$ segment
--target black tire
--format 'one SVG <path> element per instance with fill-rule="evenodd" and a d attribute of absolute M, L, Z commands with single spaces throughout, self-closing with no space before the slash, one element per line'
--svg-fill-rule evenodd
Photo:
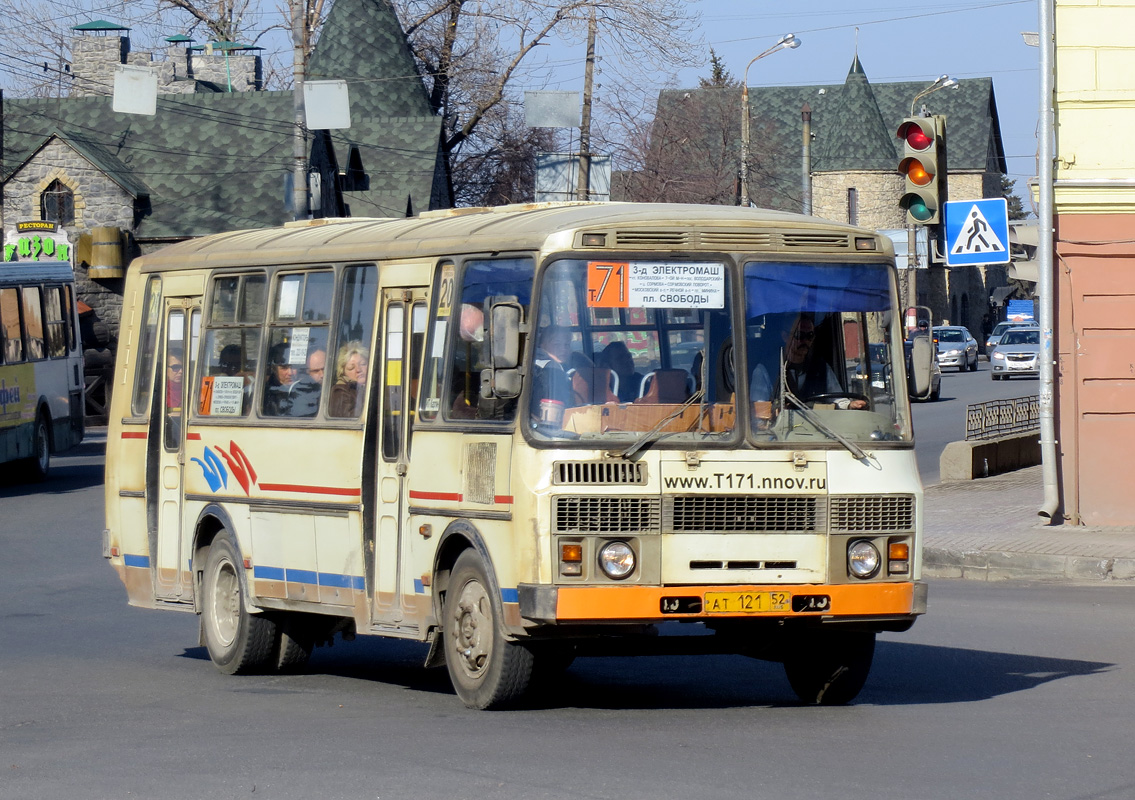
<path fill-rule="evenodd" d="M 46 418 L 41 412 L 36 419 L 33 432 L 32 455 L 25 460 L 26 470 L 25 476 L 29 481 L 38 482 L 44 481 L 48 477 L 51 459 L 50 435 Z"/>
<path fill-rule="evenodd" d="M 250 614 L 246 608 L 245 590 L 241 578 L 242 567 L 237 548 L 228 532 L 221 530 L 210 546 L 206 557 L 202 587 L 202 625 L 205 643 L 211 659 L 222 672 L 228 674 L 244 674 L 268 671 L 277 667 L 281 656 L 279 649 L 279 629 L 274 620 L 263 614 Z"/>
<path fill-rule="evenodd" d="M 978 358 L 976 354 L 972 363 L 969 367 L 970 371 L 974 372 L 978 371 Z"/>
<path fill-rule="evenodd" d="M 786 675 L 796 695 L 803 703 L 830 706 L 848 704 L 859 694 L 869 675 L 875 647 L 875 634 L 871 632 L 822 632 L 800 640 L 793 653 L 783 661 Z"/>
<path fill-rule="evenodd" d="M 292 672 L 300 670 L 307 662 L 314 647 L 315 638 L 312 626 L 305 619 L 305 615 L 290 613 L 277 618 L 278 638 L 276 643 L 275 668 L 282 672 Z"/>
<path fill-rule="evenodd" d="M 494 593 L 481 558 L 472 550 L 465 550 L 454 564 L 443 602 L 442 624 L 446 667 L 457 695 L 467 707 L 485 710 L 501 708 L 512 704 L 527 691 L 533 673 L 534 659 L 531 651 L 522 645 L 507 640 L 503 631 L 501 601 Z"/>

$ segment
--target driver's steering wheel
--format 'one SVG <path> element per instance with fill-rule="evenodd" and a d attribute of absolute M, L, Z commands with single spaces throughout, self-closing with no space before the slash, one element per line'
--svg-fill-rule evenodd
<path fill-rule="evenodd" d="M 837 400 L 842 399 L 846 399 L 850 401 L 858 400 L 862 400 L 866 405 L 870 405 L 869 398 L 862 394 L 851 392 L 831 392 L 814 395 L 806 398 L 807 402 L 812 404 L 819 403 L 832 403 Z"/>

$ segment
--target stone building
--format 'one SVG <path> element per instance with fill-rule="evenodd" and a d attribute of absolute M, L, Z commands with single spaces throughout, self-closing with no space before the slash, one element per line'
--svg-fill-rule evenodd
<path fill-rule="evenodd" d="M 9 232 L 19 220 L 56 220 L 73 244 L 80 298 L 105 329 L 117 330 L 124 272 L 134 257 L 183 239 L 234 229 L 275 226 L 293 219 L 292 195 L 294 112 L 292 91 L 261 91 L 260 61 L 254 50 L 192 50 L 180 36 L 161 54 L 133 52 L 124 28 L 100 21 L 77 29 L 68 97 L 3 100 L 1 224 Z M 442 119 L 433 114 L 401 29 L 388 0 L 335 0 L 307 68 L 309 80 L 347 79 L 350 98 L 351 128 L 308 132 L 308 163 L 322 190 L 311 198 L 315 216 L 400 216 L 452 205 L 448 166 L 441 147 Z M 158 77 L 157 113 L 150 116 L 114 112 L 111 98 L 115 69 L 124 64 L 150 67 Z M 107 362 L 104 352 L 91 360 Z"/>
<path fill-rule="evenodd" d="M 810 115 L 809 170 L 811 212 L 816 216 L 891 233 L 905 246 L 904 212 L 897 203 L 903 192 L 903 179 L 897 171 L 902 142 L 895 136 L 902 119 L 910 115 L 912 102 L 927 84 L 915 82 L 870 83 L 857 55 L 842 85 L 754 87 L 749 89 L 750 123 L 749 196 L 756 206 L 799 212 L 804 208 L 804 109 Z M 741 85 L 730 85 L 661 91 L 646 166 L 641 173 L 622 177 L 620 198 L 733 204 L 739 202 Z M 920 105 L 929 113 L 944 115 L 947 121 L 948 197 L 957 200 L 1000 196 L 1005 163 L 991 78 L 959 80 L 957 87 L 928 94 Z M 945 268 L 937 258 L 927 267 L 924 259 L 917 271 L 917 301 L 932 308 L 934 321 L 966 325 L 978 339 L 999 311 L 989 305 L 995 289 L 1009 283 L 1004 266 Z"/>

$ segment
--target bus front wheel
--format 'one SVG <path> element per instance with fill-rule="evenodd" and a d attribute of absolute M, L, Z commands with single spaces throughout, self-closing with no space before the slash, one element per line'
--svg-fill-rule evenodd
<path fill-rule="evenodd" d="M 465 550 L 455 562 L 444 601 L 443 624 L 447 670 L 457 695 L 467 707 L 486 710 L 507 706 L 525 693 L 531 680 L 534 662 L 532 653 L 527 648 L 506 639 L 501 622 L 502 613 L 499 597 L 494 597 L 482 560 L 473 550 Z"/>
<path fill-rule="evenodd" d="M 875 632 L 822 632 L 805 638 L 784 661 L 786 675 L 793 690 L 802 702 L 819 705 L 844 705 L 854 700 L 864 686 L 871 668 L 875 646 Z"/>
<path fill-rule="evenodd" d="M 263 615 L 251 614 L 246 609 L 243 585 L 240 576 L 241 565 L 236 546 L 227 532 L 222 531 L 208 548 L 203 579 L 202 620 L 205 641 L 210 658 L 221 671 L 227 674 L 240 674 L 261 671 L 276 666 L 273 662 L 277 656 L 277 627 L 274 621 Z"/>

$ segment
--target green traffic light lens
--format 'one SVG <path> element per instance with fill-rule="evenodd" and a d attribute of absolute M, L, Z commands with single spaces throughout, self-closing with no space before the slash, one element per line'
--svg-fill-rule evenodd
<path fill-rule="evenodd" d="M 930 219 L 933 215 L 930 209 L 922 201 L 912 201 L 908 207 L 908 212 L 912 218 L 920 222 L 924 222 Z"/>

